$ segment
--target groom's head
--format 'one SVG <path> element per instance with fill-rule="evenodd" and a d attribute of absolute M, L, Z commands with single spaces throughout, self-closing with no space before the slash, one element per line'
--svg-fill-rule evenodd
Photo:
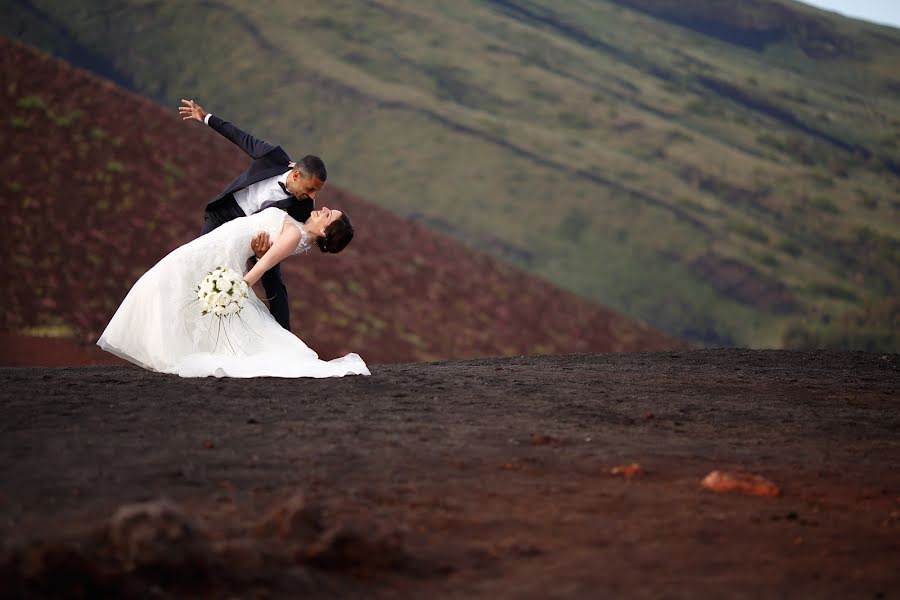
<path fill-rule="evenodd" d="M 327 173 L 324 162 L 318 156 L 308 155 L 292 165 L 292 170 L 287 179 L 286 189 L 299 199 L 311 198 L 315 200 L 317 194 L 324 186 L 327 179 Z"/>

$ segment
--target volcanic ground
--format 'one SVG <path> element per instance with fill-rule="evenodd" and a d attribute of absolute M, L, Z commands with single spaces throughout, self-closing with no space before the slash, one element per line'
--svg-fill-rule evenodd
<path fill-rule="evenodd" d="M 727 597 L 892 598 L 900 591 L 900 356 L 892 354 L 724 350 L 655 353 L 605 353 L 374 366 L 372 376 L 321 380 L 182 379 L 127 367 L 1 369 L 0 534 L 5 539 L 0 565 L 0 591 L 6 597 L 480 597 L 527 598 L 598 597 Z M 716 492 L 699 485 L 711 470 L 741 470 L 763 476 L 781 488 L 778 497 Z M 631 479 L 609 473 L 612 467 L 638 462 L 644 471 Z"/>

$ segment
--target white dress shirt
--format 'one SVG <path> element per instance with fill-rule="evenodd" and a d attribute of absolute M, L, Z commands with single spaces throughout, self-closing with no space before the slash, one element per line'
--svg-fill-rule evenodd
<path fill-rule="evenodd" d="M 286 172 L 258 182 L 240 190 L 236 191 L 233 195 L 238 205 L 247 216 L 251 215 L 258 211 L 265 202 L 282 200 L 288 196 L 278 183 L 286 184 L 290 169 Z M 208 125 L 208 120 L 212 116 L 210 112 L 203 121 Z"/>

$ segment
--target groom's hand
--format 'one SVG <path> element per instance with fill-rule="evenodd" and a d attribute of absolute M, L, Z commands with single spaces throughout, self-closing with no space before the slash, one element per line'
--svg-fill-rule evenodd
<path fill-rule="evenodd" d="M 181 103 L 185 105 L 179 107 L 179 112 L 183 119 L 184 120 L 196 120 L 203 123 L 208 113 L 200 106 L 192 100 L 181 99 Z"/>
<path fill-rule="evenodd" d="M 273 244 L 270 242 L 268 233 L 262 232 L 255 236 L 251 243 L 251 248 L 257 257 L 260 258 L 270 249 Z"/>

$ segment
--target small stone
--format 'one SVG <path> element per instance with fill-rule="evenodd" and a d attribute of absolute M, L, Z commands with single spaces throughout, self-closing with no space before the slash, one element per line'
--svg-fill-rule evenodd
<path fill-rule="evenodd" d="M 531 439 L 531 445 L 555 445 L 559 443 L 559 439 L 555 437 L 547 435 L 542 435 L 534 434 Z"/>
<path fill-rule="evenodd" d="M 610 469 L 610 474 L 615 475 L 621 475 L 629 479 L 634 477 L 643 475 L 645 472 L 642 466 L 637 463 L 632 463 L 630 464 L 617 466 Z"/>
<path fill-rule="evenodd" d="M 703 487 L 712 491 L 723 493 L 737 491 L 751 495 L 772 497 L 779 496 L 781 492 L 777 485 L 762 476 L 750 473 L 734 471 L 725 471 L 713 470 L 700 482 Z"/>
<path fill-rule="evenodd" d="M 264 536 L 273 536 L 286 540 L 309 542 L 316 538 L 324 529 L 321 509 L 317 505 L 309 503 L 303 493 L 297 493 L 276 505 L 257 525 L 257 534 Z"/>
<path fill-rule="evenodd" d="M 122 506 L 110 518 L 108 531 L 113 553 L 128 570 L 143 568 L 160 568 L 185 576 L 198 569 L 202 570 L 212 559 L 206 534 L 173 502 L 165 498 Z"/>
<path fill-rule="evenodd" d="M 401 534 L 397 531 L 388 532 L 365 526 L 343 524 L 323 532 L 316 541 L 307 548 L 303 556 L 306 562 L 327 569 L 344 569 L 357 567 L 370 568 L 394 568 L 402 566 L 407 560 Z"/>

